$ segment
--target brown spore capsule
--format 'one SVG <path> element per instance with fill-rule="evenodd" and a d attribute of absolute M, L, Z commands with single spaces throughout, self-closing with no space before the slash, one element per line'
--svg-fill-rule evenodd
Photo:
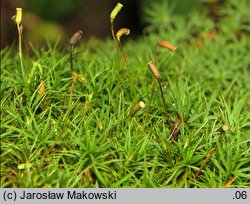
<path fill-rule="evenodd" d="M 147 65 L 153 74 L 156 79 L 159 80 L 160 79 L 160 75 L 159 72 L 156 67 L 152 62 L 153 61 L 151 61 L 147 63 Z"/>
<path fill-rule="evenodd" d="M 160 46 L 168 49 L 174 52 L 176 49 L 176 47 L 174 45 L 167 41 L 163 40 L 159 40 L 158 42 L 157 40 L 157 44 L 156 42 L 157 46 Z"/>
<path fill-rule="evenodd" d="M 224 132 L 228 131 L 229 129 L 228 125 L 224 124 L 223 126 L 222 124 L 221 130 Z"/>
<path fill-rule="evenodd" d="M 82 31 L 80 30 L 78 31 L 75 33 L 74 33 L 69 42 L 70 45 L 73 46 L 80 40 L 82 35 Z"/>

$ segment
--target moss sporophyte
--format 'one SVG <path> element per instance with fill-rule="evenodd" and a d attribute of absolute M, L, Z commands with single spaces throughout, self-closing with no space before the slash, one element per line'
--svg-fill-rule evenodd
<path fill-rule="evenodd" d="M 123 6 L 121 3 L 117 3 L 117 4 L 113 10 L 112 11 L 110 15 L 110 19 L 112 23 L 113 22 L 117 15 L 119 13 Z"/>
<path fill-rule="evenodd" d="M 22 49 L 22 34 L 23 30 L 22 21 L 22 8 L 16 8 L 16 15 L 12 17 L 12 18 L 16 24 L 17 26 L 19 41 L 18 39 L 19 45 L 19 54 L 21 67 L 21 71 L 23 79 L 24 79 L 25 75 L 24 70 L 22 56 L 23 56 Z"/>
<path fill-rule="evenodd" d="M 245 22 L 248 6 L 240 1 L 233 5 L 229 0 L 227 6 L 218 3 L 220 20 L 215 22 L 211 20 L 211 16 L 206 13 L 193 13 L 187 17 L 180 18 L 168 12 L 168 8 L 154 2 L 157 8 L 145 6 L 152 17 L 150 25 L 154 25 L 147 35 L 140 36 L 136 41 L 130 40 L 123 42 L 134 31 L 123 27 L 114 30 L 113 24 L 123 8 L 122 4 L 117 4 L 106 19 L 111 22 L 112 38 L 105 41 L 91 39 L 77 48 L 83 33 L 80 29 L 70 37 L 64 50 L 57 49 L 57 43 L 52 45 L 49 39 L 41 49 L 28 36 L 24 37 L 27 19 L 22 8 L 15 9 L 14 25 L 17 31 L 16 49 L 11 46 L 1 50 L 2 59 L 1 64 L 2 109 L 1 114 L 1 143 L 3 160 L 1 177 L 2 187 L 42 187 L 46 186 L 71 187 L 146 187 L 249 187 L 249 164 L 248 125 L 249 96 L 248 83 L 249 79 L 248 43 L 248 33 Z M 176 54 L 175 42 L 181 43 L 182 49 Z M 206 34 L 216 32 L 217 42 Z M 159 36 L 168 36 L 168 40 L 160 39 Z M 194 46 L 198 38 L 201 46 Z M 154 86 L 158 89 L 153 98 Z M 223 58 L 219 55 L 223 46 Z M 222 10 L 228 15 L 220 15 Z M 231 25 L 224 22 L 237 22 Z M 168 15 L 165 19 L 160 16 Z"/>

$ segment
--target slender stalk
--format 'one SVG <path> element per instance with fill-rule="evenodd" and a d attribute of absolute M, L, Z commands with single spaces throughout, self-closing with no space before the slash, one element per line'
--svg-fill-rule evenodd
<path fill-rule="evenodd" d="M 170 119 L 167 109 L 166 103 L 163 92 L 161 84 L 159 71 L 158 71 L 156 67 L 152 62 L 153 61 L 151 61 L 147 63 L 148 66 L 154 76 L 158 83 L 161 95 L 161 96 L 163 103 L 166 117 L 167 117 L 168 124 L 170 125 Z"/>
<path fill-rule="evenodd" d="M 131 80 L 131 74 L 128 68 L 128 63 L 126 54 L 121 42 L 120 41 L 118 38 L 117 42 L 118 40 L 118 44 L 121 50 L 124 61 L 125 68 L 127 72 L 128 79 L 132 87 L 132 91 L 135 97 L 137 96 L 137 93 L 135 89 L 135 85 L 133 80 Z"/>
<path fill-rule="evenodd" d="M 116 42 L 117 40 L 118 44 L 118 45 L 120 48 L 121 49 L 124 60 L 125 68 L 127 71 L 128 72 L 129 72 L 128 70 L 128 66 L 126 54 L 123 48 L 122 44 L 120 40 L 121 36 L 125 35 L 129 35 L 130 34 L 130 30 L 127 28 L 121 28 L 121 30 L 120 28 L 116 34 L 115 39 Z"/>
<path fill-rule="evenodd" d="M 73 65 L 73 54 L 74 46 L 78 43 L 81 38 L 82 34 L 82 31 L 80 30 L 75 33 L 74 33 L 69 42 L 69 50 L 70 64 L 71 76 L 73 77 L 72 82 L 70 87 L 70 91 L 69 106 L 72 104 L 73 93 L 75 86 L 75 84 L 78 78 L 77 77 L 78 75 L 74 72 Z"/>
<path fill-rule="evenodd" d="M 117 4 L 110 14 L 111 30 L 112 35 L 116 49 L 117 56 L 118 62 L 118 68 L 117 75 L 118 73 L 118 78 L 120 78 L 120 70 L 119 55 L 119 50 L 117 41 L 114 30 L 114 21 L 118 13 L 119 13 L 123 6 L 121 3 L 117 3 Z"/>
<path fill-rule="evenodd" d="M 158 40 L 160 41 L 157 41 L 155 45 L 154 56 L 154 65 L 157 66 L 158 52 L 158 46 L 163 47 L 173 52 L 177 49 L 176 48 L 174 45 L 167 41 L 163 40 Z"/>
<path fill-rule="evenodd" d="M 69 49 L 70 65 L 70 68 L 72 74 L 73 72 L 73 48 L 72 45 Z"/>
<path fill-rule="evenodd" d="M 154 52 L 154 58 L 153 56 L 154 60 L 154 65 L 157 66 L 158 51 L 158 45 L 156 42 Z M 152 86 L 151 97 L 150 98 L 148 107 L 150 107 L 151 102 L 154 94 L 155 90 L 156 83 L 154 79 Z"/>
<path fill-rule="evenodd" d="M 120 62 L 119 58 L 120 58 L 119 50 L 117 41 L 115 36 L 114 27 L 113 21 L 111 21 L 111 31 L 113 39 L 115 45 L 117 60 L 117 67 L 118 65 L 117 71 L 118 79 L 120 79 Z"/>
<path fill-rule="evenodd" d="M 117 64 L 118 62 L 117 67 L 118 65 L 117 72 L 118 79 L 117 88 L 117 107 L 118 105 L 120 89 L 120 65 L 119 52 L 119 48 L 115 34 L 114 29 L 114 21 L 117 15 L 120 11 L 122 9 L 123 5 L 119 3 L 117 3 L 117 4 L 110 14 L 111 31 L 115 46 L 117 58 Z"/>
<path fill-rule="evenodd" d="M 73 76 L 73 54 L 74 46 L 78 43 L 81 38 L 82 35 L 82 31 L 80 30 L 75 33 L 73 35 L 70 39 L 69 43 L 69 47 L 70 61 L 70 69 Z"/>
<path fill-rule="evenodd" d="M 196 177 L 194 178 L 198 177 L 201 171 L 205 165 L 214 153 L 215 153 L 216 149 L 214 147 L 212 150 L 206 158 L 202 164 L 199 169 L 196 173 L 194 177 Z"/>
<path fill-rule="evenodd" d="M 70 46 L 70 65 L 71 75 L 73 78 L 71 83 L 70 90 L 69 102 L 68 106 L 71 106 L 73 98 L 73 93 L 75 86 L 76 78 L 73 74 L 74 70 L 73 69 L 73 46 Z"/>
<path fill-rule="evenodd" d="M 19 53 L 21 68 L 21 70 L 23 78 L 24 78 L 24 74 L 25 76 L 24 71 L 24 70 L 22 58 L 23 54 L 22 53 L 22 27 L 21 29 L 18 25 L 17 27 L 18 28 L 19 42 Z"/>
<path fill-rule="evenodd" d="M 168 123 L 170 123 L 169 115 L 167 109 L 165 98 L 163 92 L 163 90 L 161 84 L 160 79 L 157 79 L 160 90 L 162 100 L 164 105 L 165 112 L 166 118 L 167 116 Z"/>
<path fill-rule="evenodd" d="M 234 176 L 234 177 L 227 182 L 227 183 L 222 186 L 222 188 L 225 188 L 232 184 L 238 177 L 239 176 Z"/>
<path fill-rule="evenodd" d="M 152 86 L 151 97 L 150 98 L 148 107 L 150 107 L 151 102 L 154 94 L 155 90 L 156 83 L 154 79 Z M 158 48 L 157 44 L 155 45 L 154 56 L 154 63 L 156 67 L 157 65 L 157 60 L 158 52 L 157 48 Z"/>
<path fill-rule="evenodd" d="M 19 39 L 18 37 L 19 41 L 19 53 L 21 68 L 22 77 L 24 80 L 25 73 L 24 75 L 24 70 L 22 58 L 23 54 L 22 53 L 22 28 L 23 30 L 22 23 L 22 8 L 16 8 L 16 15 L 11 19 L 15 20 L 15 22 L 17 26 L 18 33 Z"/>
<path fill-rule="evenodd" d="M 118 45 L 115 35 L 114 28 L 113 20 L 111 18 L 111 31 L 113 39 L 115 46 L 116 52 L 117 68 L 117 78 L 118 82 L 117 85 L 117 98 L 116 103 L 117 101 L 117 107 L 118 105 L 119 97 L 120 89 L 120 85 L 121 87 L 120 82 L 120 57 Z"/>
<path fill-rule="evenodd" d="M 69 102 L 69 106 L 73 105 L 72 104 L 73 98 L 73 93 L 75 86 L 75 84 L 77 79 L 74 75 L 73 77 L 70 88 L 70 93 Z"/>
<path fill-rule="evenodd" d="M 45 153 L 43 157 L 40 160 L 40 162 L 43 162 L 44 158 L 46 158 L 52 151 L 55 147 L 58 142 L 58 141 L 62 139 L 62 134 L 64 133 L 66 126 L 66 122 L 68 121 L 71 110 L 72 110 L 71 107 L 73 99 L 73 93 L 75 86 L 75 84 L 78 78 L 77 76 L 79 76 L 74 72 L 73 65 L 73 53 L 74 45 L 80 40 L 82 33 L 82 31 L 77 31 L 71 38 L 69 44 L 69 48 L 70 64 L 70 68 L 72 77 L 73 77 L 70 88 L 70 95 L 69 99 L 68 108 L 65 117 L 63 121 L 62 129 L 61 130 L 56 137 L 53 144 L 52 145 Z"/>
<path fill-rule="evenodd" d="M 176 133 L 176 136 L 179 132 L 179 130 L 178 128 L 179 122 L 175 124 L 174 127 L 171 123 L 170 117 L 168 114 L 166 105 L 165 100 L 163 93 L 163 92 L 160 81 L 160 76 L 159 73 L 157 73 L 159 76 L 155 76 L 154 70 L 155 70 L 159 71 L 156 69 L 157 60 L 158 56 L 158 46 L 161 47 L 163 47 L 173 52 L 177 49 L 176 48 L 174 45 L 167 41 L 163 40 L 158 40 L 155 45 L 154 56 L 154 64 L 151 63 L 151 69 L 149 63 L 148 64 L 148 65 L 151 70 L 155 77 L 158 82 L 160 89 L 161 95 L 164 105 L 165 112 L 168 122 L 169 126 L 172 130 L 171 137 L 174 136 L 174 138 Z M 153 86 L 151 96 L 149 103 L 149 107 L 150 106 L 151 100 L 153 96 L 155 87 L 155 83 L 154 81 Z M 176 124 L 177 124 L 177 128 L 176 129 Z"/>
<path fill-rule="evenodd" d="M 130 75 L 130 73 L 128 67 L 127 57 L 122 45 L 120 41 L 118 39 L 118 44 L 122 52 L 122 55 L 124 60 L 125 68 L 128 74 L 128 78 Z"/>

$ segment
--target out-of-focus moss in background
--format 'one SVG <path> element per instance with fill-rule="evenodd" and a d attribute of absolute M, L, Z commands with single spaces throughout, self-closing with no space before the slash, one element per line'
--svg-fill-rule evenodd
<path fill-rule="evenodd" d="M 44 20 L 62 22 L 66 20 L 80 10 L 81 2 L 78 0 L 52 0 L 54 1 L 48 0 L 26 0 L 26 8 L 27 12 L 31 12 L 34 13 Z"/>
<path fill-rule="evenodd" d="M 115 24 L 117 28 L 123 27 L 127 27 L 131 29 L 131 36 L 135 36 L 142 33 L 145 26 L 145 14 L 144 10 L 149 7 L 153 3 L 160 3 L 164 0 L 152 0 L 150 1 L 138 0 L 61 0 L 1 0 L 1 48 L 2 48 L 16 40 L 16 31 L 15 24 L 11 21 L 11 17 L 15 14 L 16 7 L 22 7 L 24 16 L 23 18 L 24 34 L 24 38 L 27 43 L 31 42 L 34 44 L 41 45 L 46 42 L 46 38 L 52 43 L 56 42 L 59 37 L 62 44 L 67 39 L 76 31 L 80 29 L 83 30 L 83 38 L 87 39 L 92 36 L 100 38 L 104 38 L 111 35 L 110 34 L 109 14 L 118 1 L 124 5 L 123 11 L 118 16 Z M 184 15 L 202 1 L 200 0 L 177 0 L 173 1 L 169 0 L 165 0 L 174 5 L 176 15 Z"/>
<path fill-rule="evenodd" d="M 46 37 L 52 43 L 56 42 L 60 38 L 63 42 L 67 35 L 67 29 L 63 26 L 65 22 L 74 17 L 82 9 L 82 5 L 80 0 L 53 0 L 55 1 L 47 0 L 26 0 L 25 2 L 24 25 L 28 28 L 26 36 L 28 40 L 34 44 L 41 45 Z"/>

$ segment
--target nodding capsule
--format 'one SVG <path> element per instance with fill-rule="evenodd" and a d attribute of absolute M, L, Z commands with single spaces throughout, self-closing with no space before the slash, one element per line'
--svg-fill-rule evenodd
<path fill-rule="evenodd" d="M 130 29 L 126 28 L 121 28 L 121 30 L 120 28 L 116 34 L 116 37 L 118 41 L 120 41 L 120 37 L 123 35 L 129 35 L 130 33 Z"/>
<path fill-rule="evenodd" d="M 82 31 L 80 30 L 78 31 L 75 33 L 74 33 L 69 42 L 70 46 L 74 46 L 81 38 L 82 34 Z"/>
<path fill-rule="evenodd" d="M 158 40 L 160 41 L 156 41 L 158 42 L 156 43 L 158 47 L 159 46 L 164 47 L 174 52 L 176 49 L 176 47 L 174 45 L 167 41 L 162 40 Z"/>

